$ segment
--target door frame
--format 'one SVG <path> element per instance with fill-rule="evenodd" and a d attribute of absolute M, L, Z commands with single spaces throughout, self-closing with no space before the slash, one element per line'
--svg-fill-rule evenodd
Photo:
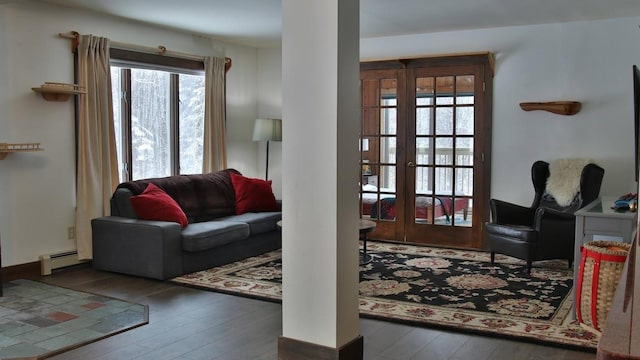
<path fill-rule="evenodd" d="M 443 241 L 428 242 L 429 245 L 478 249 L 485 249 L 484 226 L 490 217 L 489 204 L 491 177 L 492 104 L 493 100 L 493 83 L 494 61 L 493 54 L 489 52 L 478 53 L 363 62 L 360 63 L 361 77 L 364 72 L 379 72 L 395 71 L 398 82 L 398 99 L 406 98 L 406 101 L 398 101 L 397 110 L 398 121 L 396 159 L 396 180 L 403 188 L 396 187 L 396 221 L 377 221 L 378 227 L 369 238 L 396 241 L 407 242 L 407 234 L 411 220 L 407 214 L 413 213 L 409 207 L 414 205 L 414 201 L 407 201 L 410 192 L 415 192 L 415 185 L 406 187 L 409 168 L 406 166 L 410 152 L 416 152 L 407 147 L 407 126 L 400 126 L 401 122 L 408 125 L 409 111 L 415 111 L 415 99 L 407 99 L 408 87 L 407 69 L 460 67 L 465 66 L 475 66 L 475 73 L 481 74 L 482 80 L 475 85 L 482 87 L 482 92 L 475 92 L 479 98 L 473 102 L 477 104 L 476 117 L 481 116 L 482 121 L 475 121 L 474 138 L 478 137 L 479 144 L 474 144 L 474 185 L 471 235 L 461 241 L 452 242 L 451 238 L 463 235 L 455 226 L 448 227 L 450 236 L 443 236 L 442 231 L 436 231 L 437 236 Z"/>

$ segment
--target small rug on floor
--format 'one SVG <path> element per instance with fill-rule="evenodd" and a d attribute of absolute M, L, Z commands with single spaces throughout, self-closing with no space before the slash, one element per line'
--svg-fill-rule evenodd
<path fill-rule="evenodd" d="M 489 253 L 369 241 L 367 250 L 374 260 L 361 267 L 360 294 L 359 308 L 361 316 L 430 327 L 441 327 L 557 345 L 568 346 L 591 351 L 597 348 L 599 334 L 581 326 L 572 316 L 573 294 L 573 274 L 566 261 L 547 261 L 535 263 L 530 275 L 526 273 L 526 264 L 521 260 L 497 254 L 495 264 L 490 264 Z M 170 282 L 209 290 L 273 301 L 281 301 L 281 252 L 278 250 L 227 265 L 174 278 Z"/>
<path fill-rule="evenodd" d="M 0 298 L 0 359 L 22 358 L 44 359 L 81 346 L 144 325 L 148 323 L 148 306 L 137 304 L 104 296 L 78 291 L 30 280 L 21 279 L 2 284 L 4 296 Z"/>

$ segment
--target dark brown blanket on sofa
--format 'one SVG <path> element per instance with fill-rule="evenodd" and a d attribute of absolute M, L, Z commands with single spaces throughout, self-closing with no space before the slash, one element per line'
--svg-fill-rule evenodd
<path fill-rule="evenodd" d="M 216 218 L 235 214 L 235 193 L 230 179 L 229 172 L 240 174 L 236 169 L 228 169 L 205 174 L 185 175 L 146 179 L 120 183 L 117 188 L 124 188 L 129 190 L 135 195 L 141 194 L 150 182 L 160 187 L 177 202 L 185 213 L 190 223 L 210 220 Z"/>

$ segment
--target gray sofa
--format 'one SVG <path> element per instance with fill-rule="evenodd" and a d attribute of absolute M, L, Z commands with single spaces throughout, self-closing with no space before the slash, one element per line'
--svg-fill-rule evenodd
<path fill-rule="evenodd" d="M 119 184 L 111 199 L 111 216 L 92 219 L 93 267 L 101 270 L 163 280 L 229 263 L 277 249 L 281 247 L 281 233 L 276 224 L 281 218 L 281 211 L 253 212 L 236 215 L 234 189 L 228 172 L 239 173 L 233 168 L 207 174 L 173 176 L 135 181 Z M 176 201 L 187 217 L 189 224 L 184 229 L 176 222 L 145 220 L 138 219 L 129 197 L 142 193 L 149 182 L 159 186 Z"/>

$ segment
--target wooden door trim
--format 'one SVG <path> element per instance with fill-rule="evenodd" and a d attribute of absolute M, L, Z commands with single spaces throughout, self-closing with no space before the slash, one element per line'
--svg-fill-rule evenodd
<path fill-rule="evenodd" d="M 489 52 L 482 53 L 460 54 L 414 58 L 392 59 L 360 62 L 361 80 L 377 78 L 395 72 L 397 83 L 397 115 L 396 184 L 396 221 L 378 221 L 379 229 L 371 235 L 372 238 L 385 237 L 392 234 L 395 241 L 405 241 L 410 219 L 408 219 L 408 200 L 405 187 L 408 177 L 407 163 L 410 150 L 407 146 L 409 110 L 415 111 L 415 102 L 411 99 L 406 99 L 409 89 L 407 70 L 415 70 L 423 68 L 431 68 L 440 74 L 448 69 L 458 69 L 462 66 L 471 66 L 474 74 L 483 78 L 475 82 L 477 99 L 476 112 L 475 117 L 484 119 L 480 125 L 476 124 L 473 137 L 483 140 L 481 144 L 474 152 L 474 164 L 482 163 L 479 167 L 474 165 L 474 184 L 472 222 L 473 220 L 473 242 L 465 245 L 472 248 L 486 248 L 484 237 L 484 223 L 489 220 L 488 198 L 490 190 L 492 115 L 492 99 L 494 59 L 493 54 Z M 412 184 L 413 192 L 415 194 L 415 184 Z M 456 230 L 454 226 L 447 228 Z"/>
<path fill-rule="evenodd" d="M 360 63 L 360 71 L 369 70 L 399 69 L 410 68 L 448 66 L 471 65 L 483 64 L 488 66 L 492 76 L 494 72 L 495 60 L 493 53 L 489 52 L 475 52 L 477 53 L 448 54 L 403 58 L 375 60 L 367 60 Z"/>
<path fill-rule="evenodd" d="M 404 222 L 407 235 L 407 241 L 418 241 L 420 232 L 418 228 L 429 227 L 430 231 L 430 245 L 438 245 L 476 249 L 484 247 L 483 241 L 481 219 L 485 217 L 483 205 L 485 201 L 483 192 L 484 184 L 482 156 L 490 140 L 484 136 L 482 125 L 488 120 L 482 116 L 486 103 L 483 91 L 483 84 L 487 81 L 483 69 L 483 64 L 461 64 L 427 68 L 415 67 L 407 69 L 407 93 L 416 87 L 414 78 L 425 77 L 436 77 L 461 76 L 465 74 L 473 74 L 475 78 L 473 92 L 476 97 L 474 104 L 475 113 L 474 118 L 479 119 L 483 118 L 481 123 L 476 121 L 473 135 L 474 141 L 474 150 L 473 165 L 474 177 L 473 181 L 474 191 L 473 195 L 472 228 L 450 226 L 428 225 L 416 225 L 410 215 L 413 214 L 411 207 L 415 207 L 415 184 L 407 183 L 407 192 L 405 196 L 407 200 L 406 217 Z M 407 160 L 415 157 L 415 124 L 408 125 L 413 129 L 412 137 L 406 136 Z M 412 119 L 416 110 L 415 100 L 409 105 L 408 118 Z M 442 169 L 448 166 L 437 166 Z M 435 164 L 428 167 L 433 169 Z"/>

